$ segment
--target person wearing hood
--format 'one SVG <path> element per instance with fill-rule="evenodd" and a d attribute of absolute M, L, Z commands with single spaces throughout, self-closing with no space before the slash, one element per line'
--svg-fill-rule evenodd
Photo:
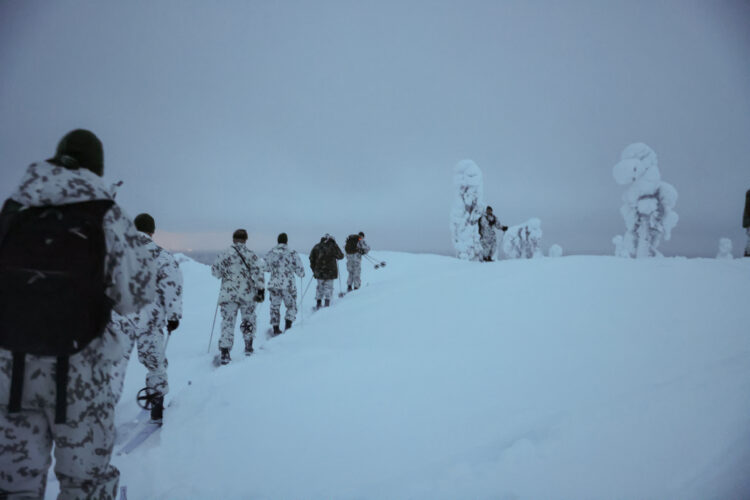
<path fill-rule="evenodd" d="M 129 341 L 109 326 L 113 315 L 120 317 L 138 311 L 156 300 L 154 261 L 130 219 L 114 201 L 110 191 L 103 181 L 103 146 L 90 130 L 76 129 L 63 137 L 53 158 L 30 165 L 16 190 L 3 206 L 0 222 L 0 395 L 0 498 L 44 498 L 53 447 L 61 498 L 115 499 L 120 472 L 109 463 L 115 440 L 114 408 L 119 397 L 110 378 L 114 366 L 122 357 Z M 37 237 L 38 243 L 17 244 Z M 17 348 L 26 341 L 27 350 Z M 16 230 L 22 222 L 25 231 Z"/>
<path fill-rule="evenodd" d="M 330 234 L 326 234 L 321 239 L 319 243 L 314 246 L 310 253 L 309 258 L 310 266 L 313 272 L 313 276 L 317 280 L 316 299 L 316 308 L 321 308 L 324 302 L 325 307 L 329 307 L 333 291 L 333 281 L 338 278 L 338 265 L 337 261 L 344 259 L 344 254 L 334 239 Z"/>
<path fill-rule="evenodd" d="M 265 286 L 264 282 L 265 262 L 246 246 L 248 235 L 246 229 L 238 229 L 233 234 L 233 244 L 217 257 L 211 268 L 212 276 L 221 279 L 221 288 L 218 302 L 221 309 L 222 331 L 218 345 L 221 355 L 220 364 L 228 364 L 231 360 L 230 352 L 233 346 L 235 323 L 238 311 L 243 319 L 240 326 L 245 345 L 245 355 L 249 356 L 254 352 L 253 345 L 257 321 L 255 309 L 257 304 L 265 301 Z"/>
<path fill-rule="evenodd" d="M 296 317 L 297 311 L 297 292 L 295 275 L 301 278 L 305 277 L 305 271 L 298 253 L 288 247 L 288 237 L 286 233 L 280 233 L 277 239 L 278 244 L 266 254 L 264 259 L 270 276 L 268 286 L 270 301 L 270 319 L 274 336 L 282 333 L 280 326 L 280 309 L 282 300 L 286 307 L 285 320 L 285 330 L 290 329 Z"/>

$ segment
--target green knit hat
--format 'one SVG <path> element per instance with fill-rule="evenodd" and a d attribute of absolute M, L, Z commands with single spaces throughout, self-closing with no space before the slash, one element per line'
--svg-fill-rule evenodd
<path fill-rule="evenodd" d="M 103 149 L 102 144 L 95 134 L 87 130 L 81 129 L 76 129 L 66 134 L 60 141 L 57 147 L 56 153 L 52 160 L 55 163 L 66 168 L 74 170 L 80 168 L 86 168 L 99 176 L 103 176 Z"/>
<path fill-rule="evenodd" d="M 135 217 L 134 222 L 135 226 L 137 230 L 149 234 L 153 234 L 155 231 L 155 222 L 152 216 L 147 213 L 141 213 Z"/>

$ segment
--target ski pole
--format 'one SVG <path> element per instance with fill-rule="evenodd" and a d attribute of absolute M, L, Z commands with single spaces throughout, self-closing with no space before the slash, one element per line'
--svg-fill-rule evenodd
<path fill-rule="evenodd" d="M 216 308 L 212 324 L 210 337 L 208 346 L 207 353 L 210 353 L 210 348 L 214 331 L 216 319 L 218 311 L 219 305 L 219 301 L 217 300 Z"/>
<path fill-rule="evenodd" d="M 311 277 L 300 298 L 299 309 L 301 313 L 301 322 L 303 325 L 304 321 L 304 311 L 303 300 L 313 280 L 314 276 L 311 276 Z M 300 287 L 302 287 L 303 280 L 300 277 Z"/>

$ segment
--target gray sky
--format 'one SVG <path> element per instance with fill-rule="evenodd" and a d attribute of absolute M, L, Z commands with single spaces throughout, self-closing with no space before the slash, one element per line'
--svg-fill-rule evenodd
<path fill-rule="evenodd" d="M 453 195 L 452 168 L 459 159 L 472 158 L 484 171 L 485 197 L 505 225 L 541 218 L 545 249 L 557 242 L 569 253 L 612 254 L 612 236 L 625 232 L 620 210 L 623 189 L 612 178 L 612 169 L 625 145 L 644 141 L 656 151 L 663 180 L 677 187 L 679 223 L 661 250 L 667 255 L 715 255 L 720 237 L 732 237 L 738 256 L 745 241 L 740 222 L 745 193 L 750 184 L 750 1 L 381 1 L 131 1 L 127 2 L 0 0 L 0 196 L 8 196 L 28 163 L 51 156 L 61 135 L 78 126 L 94 131 L 104 142 L 106 180 L 124 180 L 118 199 L 131 216 L 146 210 L 156 218 L 160 241 L 174 248 L 212 249 L 227 246 L 232 229 L 245 226 L 251 233 L 251 246 L 262 250 L 271 247 L 278 232 L 287 231 L 293 246 L 306 251 L 327 231 L 342 241 L 346 234 L 364 230 L 373 248 L 452 253 L 448 221 Z"/>

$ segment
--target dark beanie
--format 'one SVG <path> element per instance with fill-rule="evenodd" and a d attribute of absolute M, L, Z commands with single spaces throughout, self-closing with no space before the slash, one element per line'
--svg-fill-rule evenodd
<path fill-rule="evenodd" d="M 241 240 L 245 241 L 248 239 L 248 235 L 246 230 L 244 229 L 237 229 L 233 234 L 233 239 L 236 240 Z"/>
<path fill-rule="evenodd" d="M 358 236 L 362 237 L 363 238 L 365 237 L 365 233 L 360 231 L 358 234 Z"/>
<path fill-rule="evenodd" d="M 282 233 L 278 235 L 277 242 L 280 244 L 284 244 L 288 243 L 288 237 L 286 233 Z"/>
<path fill-rule="evenodd" d="M 134 222 L 135 226 L 137 230 L 145 233 L 152 234 L 155 232 L 155 222 L 152 216 L 146 213 L 141 213 L 135 217 Z"/>
<path fill-rule="evenodd" d="M 66 134 L 59 142 L 53 162 L 63 167 L 71 169 L 86 168 L 99 176 L 103 176 L 103 149 L 101 141 L 92 132 L 82 129 L 76 129 Z"/>

